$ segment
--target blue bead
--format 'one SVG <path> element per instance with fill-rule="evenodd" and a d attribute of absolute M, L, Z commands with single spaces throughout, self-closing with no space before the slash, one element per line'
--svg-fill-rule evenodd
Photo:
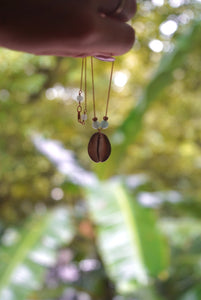
<path fill-rule="evenodd" d="M 100 125 L 101 128 L 104 129 L 108 128 L 109 124 L 107 121 L 103 120 Z"/>
<path fill-rule="evenodd" d="M 100 127 L 100 123 L 98 121 L 94 121 L 92 122 L 92 126 L 94 129 L 98 129 Z"/>

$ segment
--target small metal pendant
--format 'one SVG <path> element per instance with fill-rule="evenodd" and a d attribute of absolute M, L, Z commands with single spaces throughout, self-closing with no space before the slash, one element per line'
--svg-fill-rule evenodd
<path fill-rule="evenodd" d="M 93 161 L 97 163 L 106 161 L 109 157 L 111 153 L 111 145 L 109 140 L 106 135 L 100 132 L 96 132 L 98 133 L 93 134 L 89 142 L 88 147 L 88 153 L 90 157 Z"/>

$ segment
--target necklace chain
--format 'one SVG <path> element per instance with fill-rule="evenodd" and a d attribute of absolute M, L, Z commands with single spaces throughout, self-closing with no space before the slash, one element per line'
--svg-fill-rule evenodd
<path fill-rule="evenodd" d="M 114 66 L 114 61 L 112 61 L 111 71 L 109 84 L 108 93 L 107 99 L 106 108 L 105 116 L 107 117 L 109 105 L 110 96 L 111 88 L 113 74 Z"/>
<path fill-rule="evenodd" d="M 81 72 L 80 87 L 79 94 L 77 97 L 78 105 L 77 109 L 78 117 L 78 122 L 83 125 L 85 124 L 85 120 L 87 119 L 87 58 L 85 57 L 86 58 L 82 58 Z M 82 115 L 81 116 L 82 108 L 81 102 L 84 100 L 82 99 L 86 99 L 84 101 L 84 114 Z M 82 96 L 83 92 L 83 76 L 84 78 L 84 91 L 85 97 Z"/>
<path fill-rule="evenodd" d="M 87 57 L 85 57 L 84 59 L 84 63 L 85 67 L 84 65 L 85 73 L 85 97 L 84 110 L 84 114 L 88 113 L 87 112 Z"/>
<path fill-rule="evenodd" d="M 93 97 L 92 95 L 93 103 L 93 113 L 95 119 L 96 117 L 96 110 L 95 97 L 95 93 L 94 78 L 94 70 L 93 61 L 93 57 L 91 57 L 91 67 L 92 83 L 92 91 Z"/>
<path fill-rule="evenodd" d="M 84 125 L 87 118 L 87 57 L 83 58 L 82 59 L 80 84 L 80 87 L 79 94 L 77 98 L 78 102 L 77 112 L 78 114 L 78 122 Z M 106 129 L 108 126 L 108 113 L 110 98 L 111 89 L 112 81 L 114 66 L 114 61 L 112 61 L 111 71 L 107 96 L 106 106 L 105 115 L 103 116 L 103 120 L 100 124 L 96 115 L 96 104 L 95 93 L 94 72 L 94 68 L 93 57 L 91 57 L 91 68 L 92 88 L 93 109 L 93 125 L 92 123 L 93 128 L 100 130 L 102 129 Z M 81 115 L 82 109 L 82 107 L 81 103 L 84 99 L 84 113 L 85 114 Z M 84 82 L 84 98 L 83 95 L 83 80 Z"/>
<path fill-rule="evenodd" d="M 110 77 L 106 103 L 105 116 L 104 114 L 103 119 L 99 124 L 96 114 L 96 104 L 95 93 L 94 72 L 94 68 L 93 57 L 91 57 L 91 68 L 92 90 L 93 110 L 92 127 L 99 131 L 93 134 L 89 142 L 88 147 L 88 153 L 91 159 L 95 162 L 103 162 L 108 159 L 111 153 L 111 145 L 109 140 L 106 135 L 101 132 L 102 129 L 106 129 L 109 125 L 108 120 L 108 112 L 110 99 L 112 80 L 113 73 L 114 67 L 114 61 L 112 61 Z M 77 107 L 78 121 L 80 124 L 84 125 L 87 118 L 87 98 L 88 94 L 87 87 L 87 57 L 83 58 L 82 59 L 81 71 L 80 86 L 79 93 L 77 97 L 78 105 Z M 81 114 L 83 109 L 81 103 L 84 99 L 84 110 L 82 116 Z M 83 94 L 83 82 L 84 84 L 84 97 Z"/>

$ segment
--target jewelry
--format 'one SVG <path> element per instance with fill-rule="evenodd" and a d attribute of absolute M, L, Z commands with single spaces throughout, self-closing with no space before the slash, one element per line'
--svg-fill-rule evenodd
<path fill-rule="evenodd" d="M 85 57 L 86 58 L 82 58 L 81 75 L 80 84 L 80 88 L 79 93 L 77 97 L 78 104 L 77 108 L 77 112 L 78 122 L 83 125 L 85 125 L 85 121 L 87 120 L 87 58 Z M 85 78 L 85 92 L 84 90 L 85 97 L 83 97 L 83 74 Z M 82 109 L 82 105 L 81 104 L 83 101 L 84 99 L 84 112 L 81 116 Z"/>
<path fill-rule="evenodd" d="M 101 122 L 99 122 L 96 113 L 95 89 L 94 78 L 94 74 L 93 57 L 91 57 L 91 68 L 92 88 L 93 110 L 92 127 L 98 130 L 90 139 L 88 146 L 88 153 L 91 159 L 95 162 L 102 162 L 106 161 L 109 157 L 111 153 L 111 145 L 109 140 L 106 135 L 101 132 L 101 131 L 109 127 L 108 118 L 108 112 L 110 96 L 112 80 L 113 73 L 114 67 L 114 61 L 112 61 L 111 72 L 110 76 L 108 92 L 107 96 L 105 113 Z M 78 122 L 84 125 L 87 118 L 87 71 L 86 73 L 87 65 L 87 58 L 82 59 L 81 75 L 79 95 L 77 97 L 78 105 L 77 109 L 78 115 Z M 84 113 L 81 117 L 82 107 L 81 103 L 83 100 L 82 92 L 83 79 L 83 73 L 85 77 L 85 106 Z"/>
<path fill-rule="evenodd" d="M 109 157 L 111 153 L 111 145 L 109 140 L 106 135 L 101 132 L 102 129 L 106 129 L 109 125 L 108 120 L 108 111 L 110 96 L 111 87 L 113 71 L 114 67 L 114 61 L 112 61 L 112 65 L 111 70 L 109 85 L 107 98 L 106 105 L 105 116 L 104 114 L 103 119 L 100 124 L 96 115 L 95 95 L 94 78 L 93 58 L 91 56 L 91 65 L 92 81 L 93 103 L 93 113 L 94 115 L 92 119 L 92 126 L 93 128 L 98 130 L 98 132 L 92 135 L 88 145 L 88 153 L 91 159 L 95 162 L 102 162 L 106 161 Z"/>

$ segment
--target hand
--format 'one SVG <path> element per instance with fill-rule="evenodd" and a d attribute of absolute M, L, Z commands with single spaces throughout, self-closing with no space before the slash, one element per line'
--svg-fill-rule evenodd
<path fill-rule="evenodd" d="M 42 55 L 70 56 L 74 57 L 91 56 L 116 56 L 121 55 L 129 51 L 134 42 L 134 29 L 126 23 L 135 13 L 136 9 L 136 0 L 126 0 L 122 11 L 118 14 L 113 13 L 119 4 L 119 0 L 28 0 L 12 0 L 10 4 L 6 1 L 1 7 L 0 18 L 0 46 L 16 50 Z"/>

